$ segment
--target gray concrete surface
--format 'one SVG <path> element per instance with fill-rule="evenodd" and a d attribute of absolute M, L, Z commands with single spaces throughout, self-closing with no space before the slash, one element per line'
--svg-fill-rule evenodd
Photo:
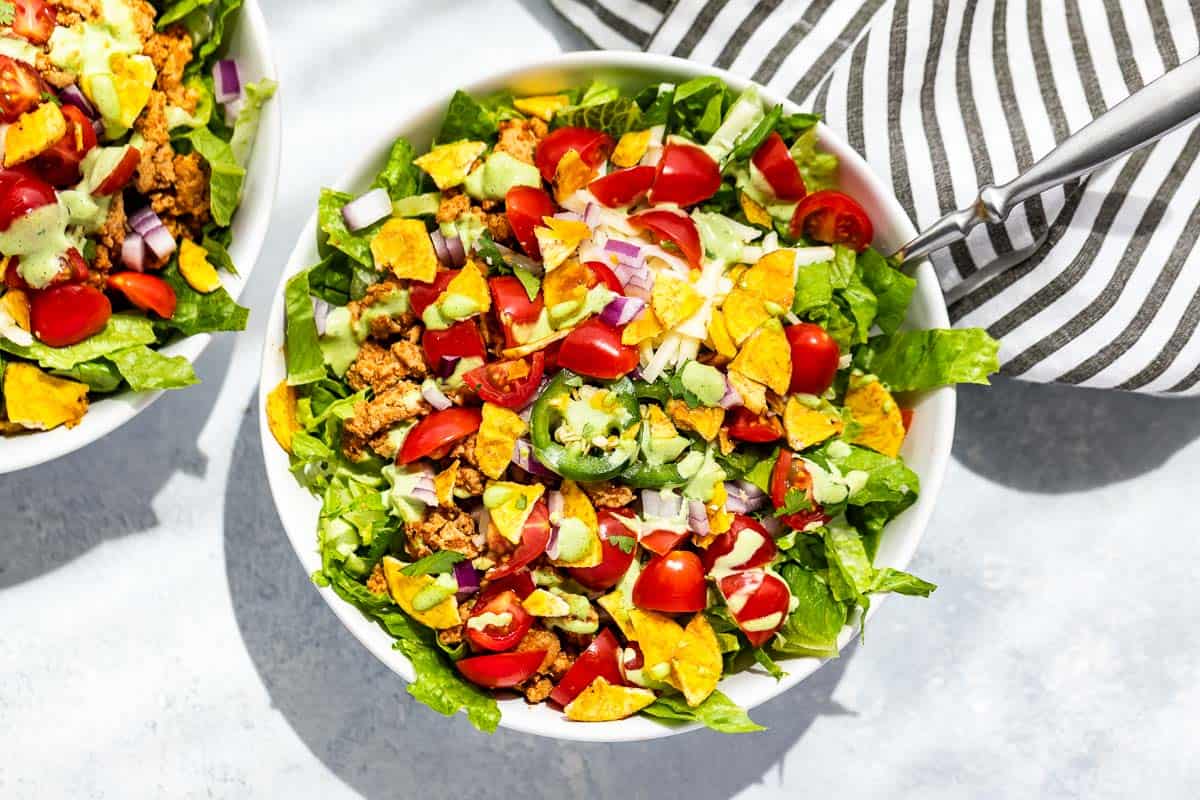
<path fill-rule="evenodd" d="M 1200 403 L 998 381 L 992 388 L 964 388 L 953 459 L 940 505 L 912 569 L 941 585 L 932 600 L 896 599 L 876 618 L 864 644 L 755 713 L 768 733 L 728 738 L 702 732 L 639 745 L 576 745 L 503 732 L 485 739 L 460 718 L 447 720 L 412 702 L 399 681 L 347 635 L 313 590 L 285 540 L 267 490 L 252 405 L 262 330 L 253 324 L 248 334 L 218 340 L 197 365 L 204 384 L 164 399 L 127 427 L 73 457 L 0 480 L 0 798 L 272 797 L 815 797 L 866 798 L 1195 797 L 1200 786 L 1194 722 L 1200 713 L 1200 610 L 1195 585 L 1195 476 L 1200 469 Z M 322 184 L 334 179 L 389 108 L 474 73 L 479 64 L 580 43 L 541 3 L 338 3 L 266 1 L 284 84 L 285 169 L 270 240 L 246 296 L 261 323 L 278 274 Z"/>

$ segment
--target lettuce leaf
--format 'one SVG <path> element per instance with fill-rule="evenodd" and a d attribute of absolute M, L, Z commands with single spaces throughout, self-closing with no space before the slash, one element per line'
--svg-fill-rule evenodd
<path fill-rule="evenodd" d="M 553 128 L 572 126 L 589 128 L 603 131 L 616 139 L 630 130 L 641 130 L 647 126 L 641 122 L 641 110 L 635 101 L 628 97 L 618 96 L 603 102 L 584 104 L 561 109 L 553 115 Z"/>
<path fill-rule="evenodd" d="M 848 610 L 845 604 L 835 599 L 829 586 L 815 571 L 789 561 L 779 568 L 780 576 L 785 580 L 798 604 L 796 609 L 788 617 L 771 646 L 773 652 L 784 655 L 830 657 L 837 654 L 837 638 L 847 620 Z"/>
<path fill-rule="evenodd" d="M 874 321 L 884 334 L 894 334 L 904 321 L 916 284 L 915 280 L 891 265 L 882 255 L 872 248 L 868 248 L 857 256 L 857 262 L 862 281 L 876 297 L 877 307 Z"/>
<path fill-rule="evenodd" d="M 458 89 L 452 97 L 447 109 L 440 131 L 436 139 L 436 143 L 447 143 L 462 140 L 489 140 L 498 133 L 497 115 L 464 91 Z"/>
<path fill-rule="evenodd" d="M 286 327 L 285 332 L 285 353 L 288 383 L 293 386 L 312 383 L 325 377 L 325 366 L 314 317 L 307 270 L 294 276 L 286 283 L 285 298 Z"/>
<path fill-rule="evenodd" d="M 350 261 L 343 252 L 333 251 L 307 271 L 311 294 L 335 306 L 344 306 L 350 301 L 353 271 Z"/>
<path fill-rule="evenodd" d="M 168 356 L 144 346 L 137 346 L 113 353 L 107 356 L 133 391 L 177 389 L 192 385 L 199 382 L 189 361 L 182 356 Z"/>
<path fill-rule="evenodd" d="M 876 573 L 870 589 L 871 593 L 878 593 L 891 592 L 908 595 L 927 597 L 936 589 L 936 585 L 908 573 L 890 568 L 884 568 Z"/>
<path fill-rule="evenodd" d="M 826 307 L 832 300 L 833 295 L 832 276 L 832 262 L 827 261 L 802 265 L 797 270 L 794 298 L 792 308 L 793 313 L 800 315 Z"/>
<path fill-rule="evenodd" d="M 656 86 L 648 87 L 640 92 L 635 99 L 641 110 L 641 126 L 646 129 L 656 126 L 667 125 L 674 99 L 675 90 L 671 84 L 660 84 Z"/>
<path fill-rule="evenodd" d="M 185 336 L 211 332 L 245 330 L 250 310 L 237 304 L 223 287 L 209 293 L 201 293 L 194 290 L 179 273 L 177 261 L 173 260 L 161 275 L 174 289 L 176 296 L 176 308 L 171 320 L 156 321 L 156 325 L 168 330 L 176 331 Z"/>
<path fill-rule="evenodd" d="M 417 193 L 423 174 L 413 163 L 414 151 L 407 139 L 400 137 L 393 143 L 387 162 L 371 186 L 385 189 L 393 201 L 401 199 Z"/>
<path fill-rule="evenodd" d="M 346 225 L 341 208 L 354 199 L 354 195 L 326 188 L 321 191 L 318 206 L 318 216 L 320 228 L 325 237 L 319 249 L 322 257 L 328 256 L 332 247 L 341 251 L 355 261 L 365 266 L 372 266 L 374 262 L 370 247 L 371 238 L 379 226 L 378 224 L 357 232 L 351 232 Z"/>
<path fill-rule="evenodd" d="M 156 340 L 154 325 L 147 317 L 131 313 L 120 313 L 112 316 L 103 330 L 80 343 L 62 348 L 53 348 L 36 341 L 26 346 L 18 345 L 0 336 L 0 349 L 38 363 L 41 367 L 52 370 L 69 370 L 77 365 L 130 347 L 153 344 Z"/>
<path fill-rule="evenodd" d="M 829 574 L 830 586 L 834 598 L 840 601 L 855 600 L 861 603 L 864 597 L 870 590 L 874 576 L 874 570 L 859 533 L 847 524 L 834 522 L 826 527 L 824 535 L 826 557 L 829 565 Z"/>
<path fill-rule="evenodd" d="M 855 354 L 855 367 L 875 375 L 893 392 L 923 390 L 958 383 L 989 384 L 988 376 L 999 368 L 998 353 L 999 344 L 984 329 L 970 329 L 905 331 L 873 338 Z"/>
<path fill-rule="evenodd" d="M 172 2 L 163 3 L 162 8 L 156 20 L 156 26 L 157 30 L 163 30 L 172 24 L 182 19 L 198 9 L 206 7 L 212 4 L 215 0 L 176 0 Z"/>
<path fill-rule="evenodd" d="M 692 79 L 675 87 L 669 123 L 670 131 L 690 136 L 694 141 L 707 141 L 720 125 L 726 110 L 733 101 L 734 97 L 723 81 L 715 77 L 707 76 Z"/>
<path fill-rule="evenodd" d="M 67 370 L 55 370 L 53 374 L 63 377 L 79 381 L 88 385 L 91 391 L 97 393 L 110 393 L 116 391 L 124 381 L 114 362 L 101 358 L 81 363 Z"/>
<path fill-rule="evenodd" d="M 228 226 L 239 203 L 246 171 L 237 158 L 230 144 L 219 137 L 207 128 L 197 128 L 189 133 L 185 138 L 190 141 L 194 150 L 202 156 L 210 167 L 210 208 L 214 221 L 219 225 Z"/>
<path fill-rule="evenodd" d="M 809 194 L 825 189 L 835 188 L 838 166 L 838 160 L 835 155 L 817 150 L 817 127 L 813 125 L 798 137 L 789 150 L 798 167 Z"/>
<path fill-rule="evenodd" d="M 699 722 L 712 729 L 724 733 L 746 733 L 766 730 L 763 726 L 756 723 L 750 718 L 747 712 L 718 690 L 713 692 L 703 703 L 695 707 L 689 707 L 681 695 L 662 695 L 654 703 L 642 710 L 644 714 L 662 719 L 691 722 Z"/>
<path fill-rule="evenodd" d="M 451 667 L 438 649 L 410 639 L 401 639 L 394 646 L 407 656 L 413 664 L 416 674 L 416 680 L 408 685 L 408 693 L 440 714 L 451 716 L 461 710 L 465 710 L 471 723 L 480 731 L 493 733 L 499 725 L 500 713 L 498 705 L 493 697 L 465 680 Z"/>
<path fill-rule="evenodd" d="M 200 63 L 204 67 L 209 66 L 216 58 L 212 58 L 217 52 L 223 43 L 226 27 L 232 14 L 242 5 L 242 0 L 215 0 L 215 7 L 211 13 L 211 29 L 208 36 L 196 52 L 192 64 Z"/>
<path fill-rule="evenodd" d="M 247 164 L 259 125 L 262 107 L 275 93 L 278 87 L 277 82 L 269 79 L 264 79 L 256 83 L 249 83 L 244 86 L 245 102 L 238 114 L 233 127 L 233 132 L 229 144 L 234 160 L 243 167 Z"/>

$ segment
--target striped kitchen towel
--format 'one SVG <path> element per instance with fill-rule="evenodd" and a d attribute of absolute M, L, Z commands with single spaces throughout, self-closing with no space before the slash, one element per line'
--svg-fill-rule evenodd
<path fill-rule="evenodd" d="M 1092 118 L 1200 50 L 1200 0 L 636 0 L 551 0 L 553 5 L 599 47 L 650 50 L 712 64 L 748 76 L 820 115 L 886 178 L 919 229 L 972 200 L 980 184 L 1007 181 Z M 1000 340 L 1004 374 L 1027 379 L 1172 394 L 1200 394 L 1200 219 L 1200 127 L 1187 126 L 1082 181 L 1031 200 L 1003 225 L 979 227 L 967 241 L 932 257 L 956 325 L 985 327 Z"/>

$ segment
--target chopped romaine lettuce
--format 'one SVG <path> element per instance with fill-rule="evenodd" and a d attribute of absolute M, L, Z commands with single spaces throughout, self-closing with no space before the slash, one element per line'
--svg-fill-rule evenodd
<path fill-rule="evenodd" d="M 854 365 L 863 371 L 875 375 L 893 392 L 923 390 L 958 383 L 989 384 L 988 376 L 998 369 L 998 343 L 984 329 L 902 331 L 891 335 L 872 338 L 867 345 L 856 353 Z"/>

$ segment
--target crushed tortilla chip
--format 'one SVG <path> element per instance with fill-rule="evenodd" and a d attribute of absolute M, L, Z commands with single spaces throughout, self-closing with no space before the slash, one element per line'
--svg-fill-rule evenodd
<path fill-rule="evenodd" d="M 702 548 L 707 548 L 716 537 L 730 529 L 733 521 L 733 514 L 726 509 L 726 503 L 728 496 L 724 482 L 719 481 L 715 484 L 712 498 L 706 505 L 706 513 L 709 523 L 709 534 L 702 537 L 693 537 L 693 541 Z"/>
<path fill-rule="evenodd" d="M 724 427 L 718 432 L 718 448 L 722 455 L 727 455 L 736 449 L 736 445 L 729 436 L 726 428 Z"/>
<path fill-rule="evenodd" d="M 568 566 L 580 568 L 598 566 L 603 559 L 602 543 L 599 536 L 599 526 L 597 513 L 588 495 L 573 480 L 564 480 L 560 488 L 563 499 L 562 518 L 574 518 L 583 523 L 589 532 L 590 538 L 588 551 L 582 559 L 569 562 L 558 559 L 551 560 L 555 566 Z"/>
<path fill-rule="evenodd" d="M 704 297 L 688 281 L 669 271 L 659 271 L 656 277 L 651 296 L 651 304 L 656 315 L 666 329 L 672 329 L 692 316 L 704 304 Z"/>
<path fill-rule="evenodd" d="M 290 453 L 294 433 L 301 428 L 296 415 L 296 390 L 284 379 L 267 395 L 266 408 L 269 430 L 282 449 Z"/>
<path fill-rule="evenodd" d="M 541 484 L 528 485 L 511 482 L 494 481 L 489 483 L 487 489 L 498 487 L 510 494 L 504 502 L 489 510 L 490 521 L 500 535 L 515 545 L 520 542 L 524 525 L 546 488 Z"/>
<path fill-rule="evenodd" d="M 454 627 L 462 623 L 455 597 L 453 593 L 431 608 L 424 610 L 417 610 L 413 604 L 413 599 L 423 590 L 435 583 L 435 578 L 430 575 L 408 576 L 400 571 L 408 565 L 391 556 L 384 556 L 382 561 L 385 578 L 392 598 L 403 610 L 419 622 L 433 629 L 444 629 Z"/>
<path fill-rule="evenodd" d="M 578 190 L 588 185 L 597 176 L 597 170 L 585 162 L 576 150 L 568 150 L 560 159 L 556 167 L 554 182 L 555 198 L 560 204 L 564 202 Z"/>
<path fill-rule="evenodd" d="M 476 437 L 475 454 L 480 470 L 488 477 L 498 479 L 504 472 L 511 460 L 516 442 L 529 428 L 518 414 L 511 410 L 485 401 L 482 412 L 482 421 Z"/>
<path fill-rule="evenodd" d="M 663 410 L 657 405 L 652 404 L 647 407 L 645 418 L 650 438 L 656 440 L 669 440 L 679 435 L 675 425 Z"/>
<path fill-rule="evenodd" d="M 570 258 L 557 269 L 547 274 L 542 285 L 545 307 L 550 310 L 564 302 L 585 300 L 587 294 L 590 272 L 584 264 L 576 259 Z"/>
<path fill-rule="evenodd" d="M 501 351 L 501 355 L 508 359 L 513 359 L 522 358 L 540 350 L 544 349 L 555 342 L 564 338 L 574 330 L 573 328 L 567 328 L 553 333 L 546 337 L 515 347 L 505 349 Z"/>
<path fill-rule="evenodd" d="M 635 640 L 636 636 L 630 617 L 630 607 L 622 591 L 619 589 L 609 594 L 601 597 L 596 601 L 611 617 L 624 637 L 630 640 Z"/>
<path fill-rule="evenodd" d="M 869 380 L 852 386 L 845 395 L 844 406 L 849 410 L 855 421 L 861 427 L 853 442 L 894 458 L 898 455 L 906 434 L 900 409 L 889 391 L 878 380 Z"/>
<path fill-rule="evenodd" d="M 726 297 L 722 305 L 722 311 L 727 333 L 734 344 L 740 346 L 758 329 L 773 316 L 766 309 L 765 301 L 755 293 L 740 287 L 735 287 Z"/>
<path fill-rule="evenodd" d="M 702 406 L 695 408 L 690 408 L 684 401 L 677 399 L 672 399 L 668 401 L 667 410 L 674 422 L 684 429 L 696 432 L 706 441 L 714 441 L 724 420 L 725 409 L 718 407 L 710 407 Z"/>
<path fill-rule="evenodd" d="M 62 425 L 71 428 L 79 424 L 88 409 L 88 386 L 83 383 L 50 375 L 31 364 L 16 362 L 7 365 L 3 373 L 3 398 L 6 405 L 8 419 L 24 428 L 35 430 L 49 430 Z"/>
<path fill-rule="evenodd" d="M 522 601 L 522 607 L 533 616 L 549 618 L 564 617 L 570 615 L 570 607 L 566 600 L 542 588 L 537 588 Z"/>
<path fill-rule="evenodd" d="M 683 694 L 689 706 L 695 707 L 707 699 L 717 687 L 723 672 L 723 661 L 719 643 L 712 627 L 703 613 L 696 613 L 683 631 L 683 636 L 671 660 L 673 682 Z"/>
<path fill-rule="evenodd" d="M 638 642 L 644 657 L 644 669 L 648 669 L 658 664 L 669 663 L 684 635 L 683 628 L 670 617 L 662 613 L 633 608 L 629 612 L 631 626 L 636 634 L 633 638 Z"/>
<path fill-rule="evenodd" d="M 392 218 L 383 225 L 371 240 L 370 247 L 376 268 L 380 270 L 389 269 L 397 278 L 429 283 L 435 279 L 439 261 L 423 222 L 417 219 Z"/>
<path fill-rule="evenodd" d="M 8 127 L 4 143 L 4 166 L 9 167 L 30 160 L 54 146 L 66 133 L 66 121 L 57 103 L 53 102 L 44 102 L 35 109 L 23 114 Z"/>
<path fill-rule="evenodd" d="M 728 330 L 723 311 L 719 309 L 714 309 L 707 324 L 708 340 L 707 344 L 720 355 L 728 359 L 735 357 L 737 353 L 737 348 Z"/>
<path fill-rule="evenodd" d="M 487 145 L 483 142 L 464 140 L 433 147 L 429 152 L 412 161 L 430 176 L 440 191 L 462 184 L 470 172 L 473 165 L 486 149 Z"/>
<path fill-rule="evenodd" d="M 568 720 L 586 722 L 598 722 L 619 720 L 631 716 L 655 701 L 656 697 L 655 693 L 648 689 L 610 684 L 604 677 L 598 676 L 573 700 L 565 706 L 564 712 Z"/>
<path fill-rule="evenodd" d="M 448 283 L 444 292 L 436 300 L 440 304 L 450 295 L 457 295 L 471 299 L 479 310 L 477 313 L 485 313 L 491 309 L 491 296 L 486 279 L 486 271 L 474 258 L 468 258 L 464 266 L 454 278 Z"/>
<path fill-rule="evenodd" d="M 760 383 L 731 368 L 727 373 L 727 377 L 732 388 L 738 393 L 742 400 L 742 404 L 750 411 L 756 414 L 763 414 L 767 411 L 766 387 Z"/>
<path fill-rule="evenodd" d="M 561 219 L 548 216 L 543 218 L 543 226 L 535 227 L 534 231 L 543 259 L 545 270 L 549 272 L 563 264 L 576 250 L 582 241 L 591 236 L 591 229 L 583 221 Z"/>
<path fill-rule="evenodd" d="M 455 459 L 447 468 L 433 478 L 434 488 L 438 504 L 443 507 L 454 507 L 454 497 L 453 493 L 457 480 L 460 464 L 459 459 Z"/>
<path fill-rule="evenodd" d="M 223 286 L 215 268 L 207 259 L 208 252 L 205 248 L 189 239 L 183 239 L 179 246 L 178 264 L 179 272 L 191 288 L 202 294 L 210 293 Z"/>
<path fill-rule="evenodd" d="M 765 324 L 747 340 L 729 367 L 729 372 L 738 372 L 751 379 L 764 384 L 780 395 L 786 394 L 791 378 L 791 348 L 782 326 L 777 320 L 771 320 Z"/>
<path fill-rule="evenodd" d="M 645 306 L 636 318 L 625 327 L 622 332 L 622 344 L 629 345 L 637 345 L 644 341 L 652 339 L 662 333 L 664 329 L 661 322 L 650 306 Z"/>
<path fill-rule="evenodd" d="M 24 290 L 14 288 L 5 293 L 0 299 L 0 305 L 9 315 L 20 329 L 27 332 L 31 332 L 30 311 L 30 303 L 28 295 Z M 4 276 L 0 275 L 0 280 Z"/>
<path fill-rule="evenodd" d="M 547 122 L 551 121 L 555 112 L 570 105 L 570 98 L 562 93 L 554 95 L 544 95 L 513 99 L 513 105 L 516 109 L 524 114 L 537 117 Z"/>
<path fill-rule="evenodd" d="M 738 286 L 760 297 L 767 302 L 775 304 L 785 311 L 791 308 L 794 297 L 796 252 L 791 249 L 779 249 L 765 255 L 741 276 Z"/>
<path fill-rule="evenodd" d="M 810 407 L 793 395 L 788 399 L 784 414 L 784 425 L 789 445 L 793 449 L 799 451 L 842 433 L 844 426 L 842 419 L 834 413 L 827 413 L 817 408 Z"/>
<path fill-rule="evenodd" d="M 739 194 L 739 203 L 748 221 L 753 224 L 764 227 L 768 229 L 773 229 L 773 223 L 772 219 L 764 207 L 760 205 L 751 198 L 744 191 Z"/>
<path fill-rule="evenodd" d="M 636 166 L 644 156 L 648 148 L 652 133 L 649 129 L 644 131 L 628 132 L 621 136 L 610 158 L 611 162 L 618 167 L 626 168 Z"/>

